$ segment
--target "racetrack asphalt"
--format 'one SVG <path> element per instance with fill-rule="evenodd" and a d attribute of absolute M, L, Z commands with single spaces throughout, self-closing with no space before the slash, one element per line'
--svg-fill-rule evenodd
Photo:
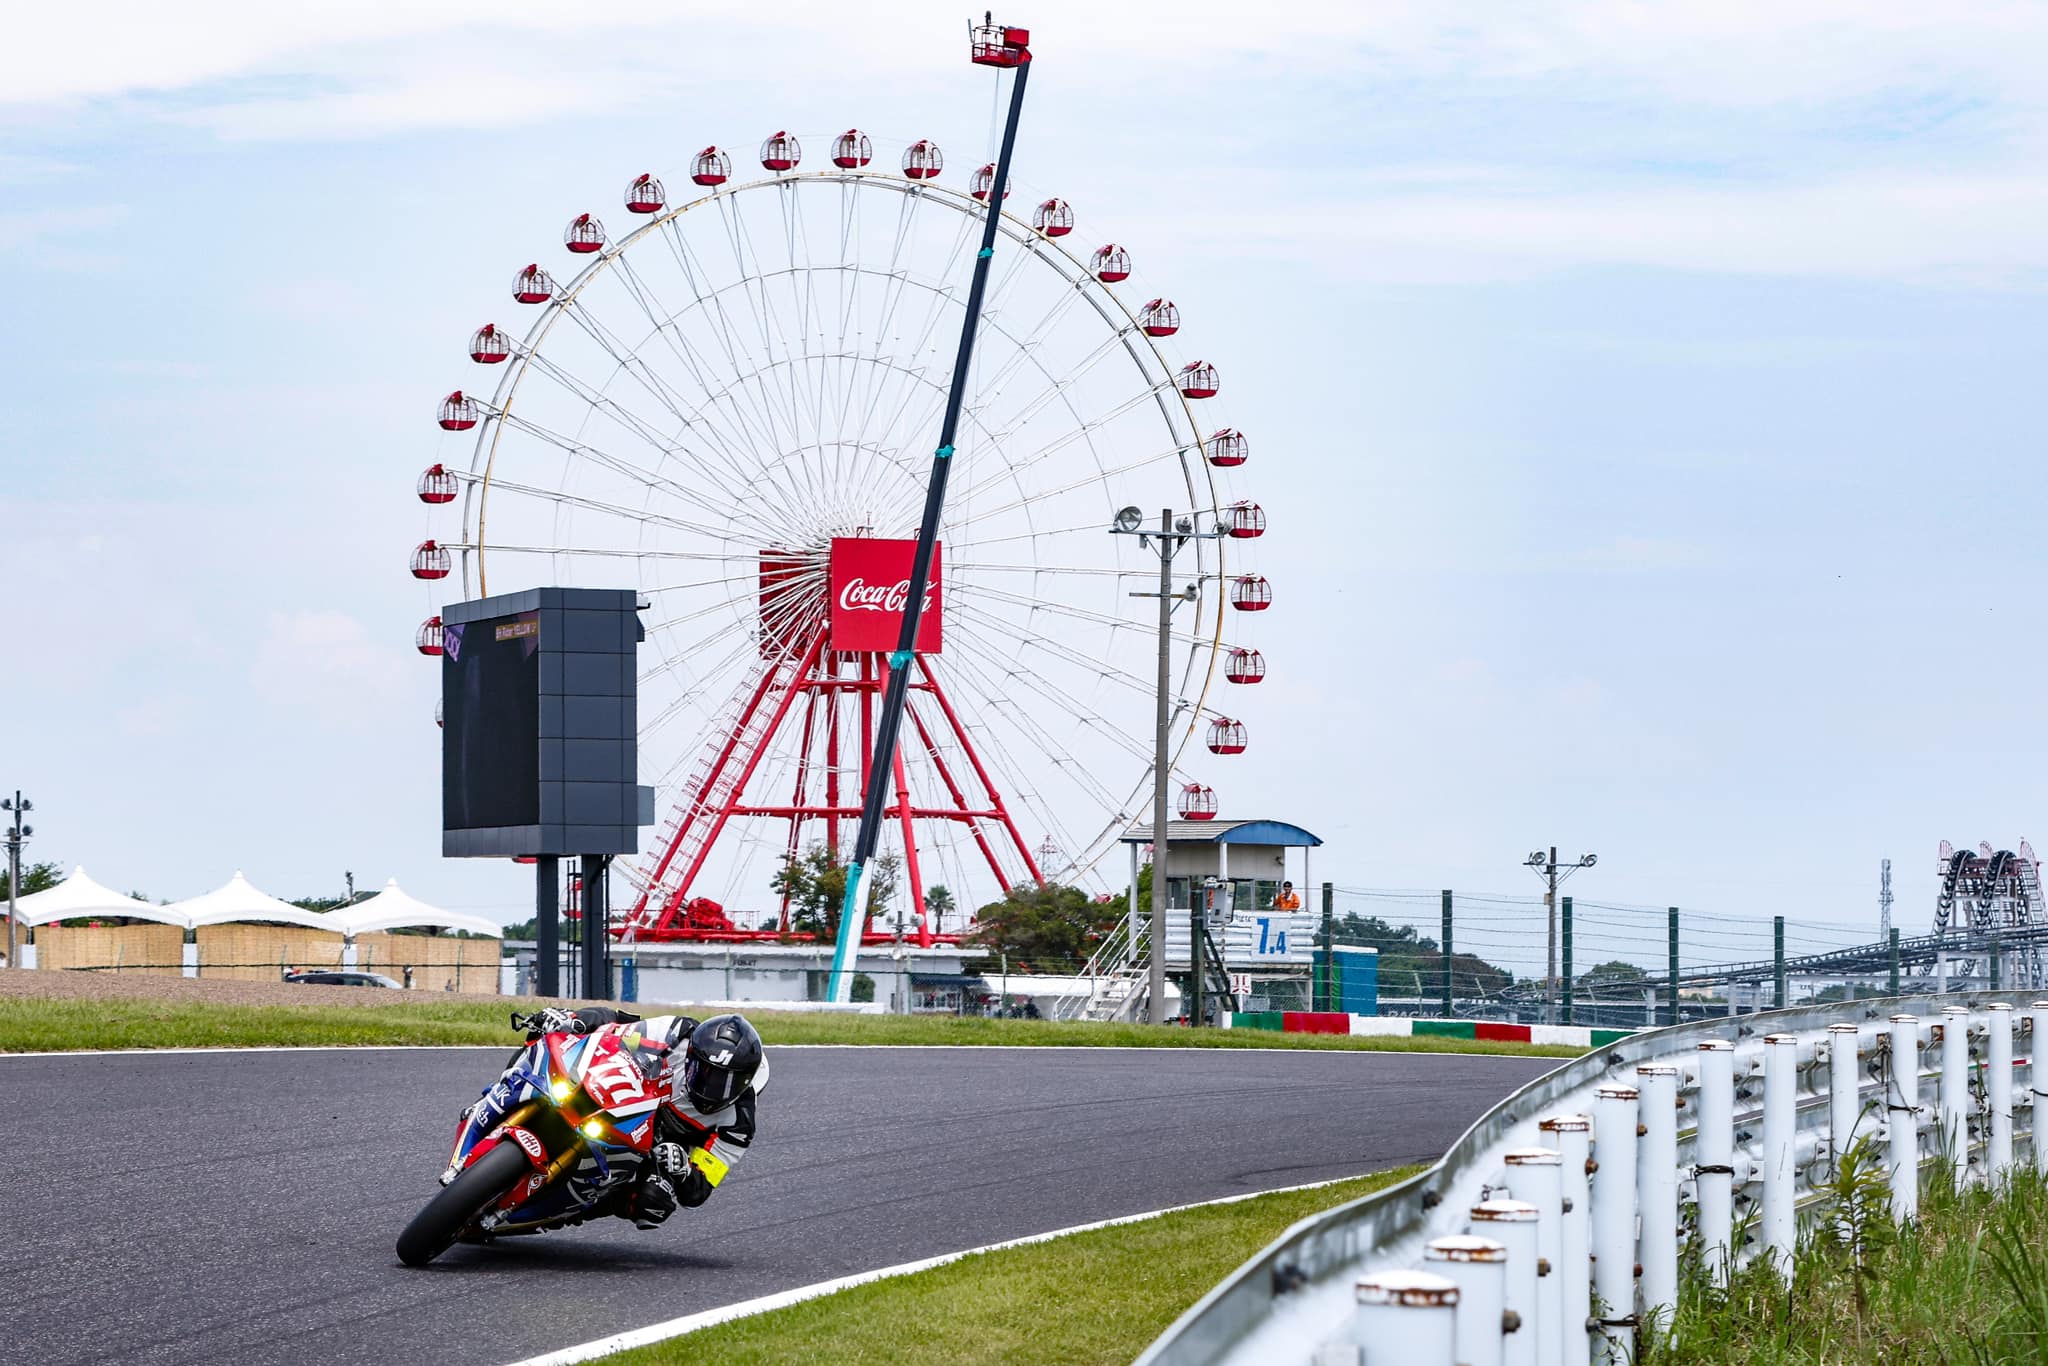
<path fill-rule="evenodd" d="M 396 1262 L 394 1236 L 435 1190 L 458 1109 L 496 1076 L 511 1048 L 0 1057 L 10 1104 L 0 1115 L 0 1338 L 9 1360 L 46 1363 L 499 1363 L 811 1282 L 1119 1215 L 1434 1159 L 1491 1104 L 1558 1061 L 1503 1056 L 1215 1049 L 774 1048 L 756 1147 L 709 1203 L 645 1234 L 616 1219 L 480 1247 L 459 1246 L 422 1271 Z"/>

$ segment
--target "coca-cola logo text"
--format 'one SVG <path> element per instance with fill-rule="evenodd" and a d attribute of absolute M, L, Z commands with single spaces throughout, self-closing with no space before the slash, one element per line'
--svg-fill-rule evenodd
<path fill-rule="evenodd" d="M 902 613 L 908 600 L 909 580 L 905 578 L 892 585 L 880 584 L 869 585 L 863 578 L 855 577 L 846 582 L 840 592 L 838 605 L 841 610 L 883 611 L 893 613 Z M 927 613 L 932 610 L 934 585 L 927 583 L 922 596 L 920 613 Z"/>

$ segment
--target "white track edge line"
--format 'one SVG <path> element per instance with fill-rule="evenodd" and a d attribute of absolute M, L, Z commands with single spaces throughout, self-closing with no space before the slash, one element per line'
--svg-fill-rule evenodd
<path fill-rule="evenodd" d="M 1322 1188 L 1374 1174 L 1372 1172 L 1200 1201 L 1044 1232 L 833 1279 L 719 1307 L 517 1361 L 510 1366 L 568 1366 L 790 1306 L 869 1283 L 906 1276 L 947 1265 L 972 1256 L 1052 1241 L 1060 1238 L 1145 1221 L 1188 1210 L 1241 1202 L 1266 1196 Z"/>
<path fill-rule="evenodd" d="M 939 1049 L 984 1052 L 1179 1052 L 1223 1054 L 1250 1053 L 1436 1058 L 1445 1056 L 1570 1061 L 1539 1054 L 1475 1052 L 1423 1049 L 1385 1049 L 1350 1047 L 1292 1047 L 1173 1045 L 1005 1044 L 859 1044 L 779 1043 L 768 1045 L 775 1050 L 816 1049 L 931 1051 Z M 400 1045 L 396 1044 L 205 1046 L 109 1049 L 73 1049 L 0 1052 L 0 1060 L 32 1058 L 267 1053 L 506 1050 L 520 1045 L 516 1039 L 496 1044 Z"/>

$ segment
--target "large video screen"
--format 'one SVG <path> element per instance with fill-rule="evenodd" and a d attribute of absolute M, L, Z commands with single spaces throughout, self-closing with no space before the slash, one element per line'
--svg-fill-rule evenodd
<path fill-rule="evenodd" d="M 444 828 L 452 830 L 536 825 L 539 821 L 540 624 L 537 611 L 444 627 L 443 690 Z"/>

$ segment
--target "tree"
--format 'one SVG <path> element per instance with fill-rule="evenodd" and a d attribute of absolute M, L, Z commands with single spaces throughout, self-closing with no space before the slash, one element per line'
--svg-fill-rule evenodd
<path fill-rule="evenodd" d="M 1072 967 L 1088 959 L 1096 944 L 1123 914 L 1116 901 L 1094 902 L 1083 889 L 1050 882 L 1042 886 L 1014 886 L 1004 898 L 979 908 L 971 941 L 999 955 L 1007 953 L 1012 969 L 1030 970 L 1035 963 L 1039 971 Z M 981 961 L 987 967 L 993 959 Z"/>
<path fill-rule="evenodd" d="M 788 899 L 792 929 L 835 941 L 846 892 L 846 870 L 833 850 L 816 843 L 800 855 L 787 859 L 771 880 L 771 889 Z M 867 913 L 870 918 L 882 914 L 897 892 L 901 859 L 893 853 L 880 855 L 874 862 L 867 898 Z"/>
<path fill-rule="evenodd" d="M 955 909 L 955 903 L 951 893 L 943 884 L 935 884 L 927 890 L 925 898 L 925 907 L 931 918 L 931 927 L 935 932 L 942 928 L 944 917 Z"/>
<path fill-rule="evenodd" d="M 20 896 L 24 897 L 56 887 L 61 880 L 61 865 L 55 862 L 37 862 L 25 866 L 22 871 L 22 884 Z M 4 860 L 0 860 L 0 918 L 4 918 L 4 904 L 8 897 L 9 881 L 9 871 Z"/>
<path fill-rule="evenodd" d="M 1140 865 L 1137 888 L 1139 905 L 1138 910 L 1141 918 L 1150 914 L 1153 866 L 1148 862 Z M 1129 909 L 1130 890 L 1127 886 L 1113 894 L 1103 903 L 1106 909 L 1114 912 L 1113 918 L 1121 918 Z"/>
<path fill-rule="evenodd" d="M 1578 978 L 1578 986 L 1590 992 L 1605 989 L 1615 991 L 1638 991 L 1648 979 L 1648 973 L 1637 965 L 1621 960 L 1610 960 L 1596 965 Z"/>

